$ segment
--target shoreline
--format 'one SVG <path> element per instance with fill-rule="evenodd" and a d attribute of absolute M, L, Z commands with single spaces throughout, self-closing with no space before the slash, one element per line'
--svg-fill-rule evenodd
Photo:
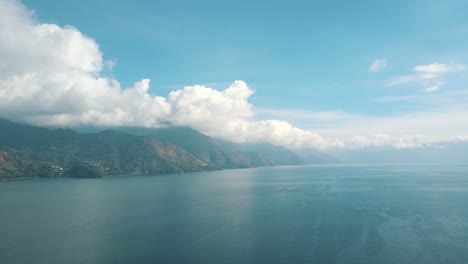
<path fill-rule="evenodd" d="M 414 166 L 468 166 L 468 163 L 402 163 L 398 164 L 392 163 L 372 164 L 351 163 L 336 163 L 332 164 L 315 164 L 293 165 L 284 165 L 262 166 L 253 167 L 233 168 L 227 168 L 204 170 L 197 171 L 177 172 L 169 173 L 153 174 L 149 173 L 145 174 L 123 174 L 107 175 L 100 177 L 65 177 L 61 176 L 57 177 L 27 177 L 5 178 L 0 179 L 0 183 L 2 182 L 17 181 L 25 180 L 42 179 L 100 179 L 116 177 L 131 176 L 159 176 L 176 175 L 193 173 L 204 172 L 212 172 L 228 170 L 256 169 L 261 168 L 268 168 L 295 167 L 372 167 L 395 166 L 403 166 L 401 167 Z"/>

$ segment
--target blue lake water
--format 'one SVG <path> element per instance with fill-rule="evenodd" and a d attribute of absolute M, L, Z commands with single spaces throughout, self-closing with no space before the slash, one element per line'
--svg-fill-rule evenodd
<path fill-rule="evenodd" d="M 10 264 L 21 263 L 49 264 L 78 263 L 209 263 L 337 263 L 350 264 L 357 263 L 468 264 L 468 165 L 404 165 L 400 166 L 317 166 L 260 168 L 161 176 L 127 176 L 98 179 L 38 179 L 0 182 L 0 263 Z"/>

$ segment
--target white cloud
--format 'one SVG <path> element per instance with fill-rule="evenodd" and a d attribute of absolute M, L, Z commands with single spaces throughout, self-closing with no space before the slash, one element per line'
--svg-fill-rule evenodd
<path fill-rule="evenodd" d="M 464 66 L 459 64 L 446 64 L 434 63 L 432 64 L 422 65 L 418 65 L 414 67 L 414 71 L 422 78 L 425 79 L 432 79 L 439 78 L 443 75 L 449 72 L 464 70 Z"/>
<path fill-rule="evenodd" d="M 342 147 L 359 147 L 377 145 L 386 145 L 398 147 L 411 147 L 432 141 L 432 137 L 414 136 L 442 128 L 459 133 L 455 136 L 464 136 L 468 128 L 463 125 L 468 111 L 451 112 L 442 114 L 432 113 L 394 117 L 384 119 L 350 114 L 340 111 L 312 113 L 295 111 L 296 118 L 320 120 L 327 123 L 326 129 L 316 130 L 329 136 L 325 138 L 314 132 L 298 128 L 287 122 L 271 118 L 257 120 L 257 114 L 253 106 L 248 101 L 253 92 L 244 81 L 236 81 L 223 90 L 217 90 L 202 85 L 188 86 L 170 93 L 167 97 L 149 94 L 150 80 L 146 79 L 137 82 L 131 87 L 123 88 L 117 80 L 103 75 L 103 68 L 111 68 L 116 64 L 112 61 L 105 61 L 95 40 L 83 34 L 78 30 L 70 26 L 63 27 L 53 24 L 44 24 L 36 21 L 31 12 L 18 2 L 13 0 L 0 0 L 0 112 L 2 116 L 38 124 L 72 126 L 84 124 L 111 126 L 137 126 L 156 127 L 165 122 L 192 127 L 209 135 L 237 141 L 269 142 L 289 147 L 314 147 L 319 148 Z M 419 68 L 423 75 L 431 71 L 441 75 L 442 69 Z M 281 117 L 287 117 L 288 111 L 275 113 Z M 335 135 L 338 130 L 345 134 Z M 364 135 L 352 137 L 348 135 Z"/>
<path fill-rule="evenodd" d="M 430 86 L 423 89 L 421 90 L 424 92 L 434 92 L 439 90 L 446 84 L 442 81 L 440 81 L 435 84 Z"/>
<path fill-rule="evenodd" d="M 434 107 L 434 109 L 410 113 L 402 113 L 384 117 L 376 116 L 362 116 L 341 122 L 336 122 L 333 126 L 314 130 L 319 134 L 344 140 L 345 145 L 350 145 L 350 135 L 362 135 L 365 139 L 365 144 L 361 142 L 362 145 L 375 143 L 374 136 L 380 134 L 387 134 L 391 140 L 384 141 L 389 146 L 403 147 L 405 145 L 409 147 L 420 144 L 441 141 L 449 141 L 461 136 L 468 136 L 468 123 L 466 122 L 468 114 L 468 105 L 464 105 L 444 106 Z"/>
<path fill-rule="evenodd" d="M 413 74 L 400 76 L 393 78 L 387 82 L 387 85 L 393 86 L 405 84 L 414 83 L 418 84 L 424 87 L 421 91 L 426 92 L 434 92 L 440 90 L 446 83 L 445 78 L 447 74 L 452 72 L 463 71 L 465 68 L 465 66 L 461 64 L 449 64 L 434 63 L 430 64 L 418 65 L 413 68 Z"/>
<path fill-rule="evenodd" d="M 385 69 L 388 65 L 386 60 L 381 59 L 377 59 L 373 61 L 369 67 L 369 71 L 372 72 L 379 72 Z"/>
<path fill-rule="evenodd" d="M 398 102 L 411 100 L 415 98 L 415 96 L 413 95 L 403 95 L 401 96 L 382 96 L 375 99 L 376 102 Z"/>
<path fill-rule="evenodd" d="M 460 90 L 452 90 L 439 93 L 419 93 L 403 95 L 393 96 L 381 96 L 374 99 L 374 101 L 379 102 L 395 102 L 408 101 L 414 106 L 428 105 L 433 108 L 440 109 L 444 107 L 457 106 L 457 104 L 461 108 L 468 107 L 466 103 L 468 100 L 468 89 L 462 89 Z"/>
<path fill-rule="evenodd" d="M 54 24 L 44 24 L 36 22 L 31 13 L 17 1 L 9 0 L 0 0 L 0 60 L 2 64 L 0 72 L 0 112 L 4 115 L 39 122 L 69 124 L 130 125 L 145 125 L 150 126 L 156 124 L 168 114 L 170 110 L 164 98 L 147 94 L 150 80 L 143 80 L 128 89 L 123 89 L 115 79 L 100 75 L 104 65 L 102 55 L 96 42 L 71 26 L 61 27 Z"/>
<path fill-rule="evenodd" d="M 242 141 L 266 141 L 281 145 L 292 146 L 307 145 L 321 147 L 328 145 L 318 134 L 296 128 L 287 122 L 275 120 L 254 121 L 253 107 L 247 100 L 254 92 L 242 81 L 236 81 L 224 90 L 217 90 L 201 85 L 187 86 L 180 90 L 173 91 L 166 97 L 153 95 L 148 92 L 150 81 L 145 79 L 135 83 L 132 87 L 122 88 L 117 80 L 102 75 L 103 66 L 112 67 L 114 63 L 104 62 L 102 55 L 96 42 L 71 26 L 61 27 L 54 24 L 44 24 L 35 21 L 31 13 L 17 1 L 9 0 L 0 0 L 0 56 L 2 63 L 0 75 L 0 112 L 5 116 L 38 124 L 73 126 L 83 124 L 114 126 L 124 125 L 153 127 L 168 121 L 177 125 L 190 126 L 210 135 Z"/>
<path fill-rule="evenodd" d="M 449 141 L 468 135 L 468 122 L 466 122 L 468 114 L 468 90 L 457 90 L 440 93 L 429 93 L 395 96 L 378 97 L 375 101 L 382 102 L 407 101 L 413 107 L 417 109 L 427 109 L 413 112 L 396 113 L 385 116 L 347 113 L 342 111 L 322 112 L 313 112 L 294 110 L 271 111 L 271 116 L 278 116 L 287 120 L 294 120 L 298 124 L 311 124 L 314 132 L 334 141 L 327 147 L 361 147 L 374 146 L 413 147 L 440 141 Z"/>
<path fill-rule="evenodd" d="M 388 134 L 382 134 L 378 133 L 370 136 L 355 136 L 344 139 L 344 145 L 348 148 L 380 147 L 391 146 L 397 148 L 412 148 L 421 146 L 426 145 L 437 142 L 436 138 L 419 135 L 404 135 L 396 137 Z"/>
<path fill-rule="evenodd" d="M 405 84 L 416 82 L 421 82 L 421 78 L 418 77 L 420 76 L 414 75 L 401 75 L 403 76 L 398 76 L 391 79 L 387 82 L 387 85 L 392 86 L 396 86 L 400 85 Z"/>
<path fill-rule="evenodd" d="M 259 108 L 256 112 L 260 114 L 264 114 L 269 115 L 275 118 L 299 119 L 306 119 L 319 121 L 322 120 L 326 121 L 333 120 L 338 120 L 349 119 L 355 116 L 350 114 L 342 110 L 326 111 L 310 111 L 298 109 L 281 109 Z"/>
<path fill-rule="evenodd" d="M 427 93 L 432 93 L 441 90 L 447 83 L 446 79 L 448 74 L 452 72 L 463 71 L 465 68 L 465 66 L 460 64 L 451 64 L 431 63 L 433 64 L 418 65 L 413 68 L 413 74 L 407 75 L 399 76 L 388 81 L 386 85 L 394 86 L 408 84 L 416 84 L 422 87 L 419 91 Z"/>

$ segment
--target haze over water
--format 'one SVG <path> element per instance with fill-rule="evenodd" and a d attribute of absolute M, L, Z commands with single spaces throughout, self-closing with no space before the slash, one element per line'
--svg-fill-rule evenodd
<path fill-rule="evenodd" d="M 38 179 L 0 182 L 0 263 L 178 263 L 419 263 L 423 264 L 450 263 L 468 263 L 468 165 L 407 165 L 402 166 L 318 166 L 261 168 L 160 176 L 128 176 L 97 179 Z"/>

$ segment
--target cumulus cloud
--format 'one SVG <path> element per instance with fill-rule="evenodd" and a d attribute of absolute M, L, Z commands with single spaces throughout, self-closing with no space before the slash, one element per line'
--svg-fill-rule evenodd
<path fill-rule="evenodd" d="M 298 128 L 287 122 L 271 118 L 258 121 L 255 109 L 248 101 L 254 92 L 244 81 L 236 81 L 223 90 L 217 90 L 203 85 L 187 86 L 163 96 L 150 94 L 150 79 L 138 80 L 132 87 L 124 87 L 115 79 L 104 75 L 102 70 L 114 67 L 116 61 L 105 61 L 96 41 L 71 26 L 62 26 L 37 22 L 32 13 L 16 0 L 0 0 L 0 114 L 5 117 L 42 125 L 76 126 L 80 125 L 157 127 L 168 122 L 176 125 L 189 126 L 209 135 L 241 142 L 267 142 L 288 147 L 313 147 L 322 149 L 333 147 L 358 147 L 387 145 L 398 147 L 413 147 L 431 140 L 420 136 L 393 136 L 376 132 L 357 137 L 324 137 L 314 132 Z M 309 116 L 321 119 L 334 118 L 342 121 L 353 119 L 353 115 L 340 112 L 329 112 Z M 426 75 L 430 72 L 441 75 L 449 70 L 434 66 L 416 70 Z M 384 62 L 379 62 L 377 68 L 382 69 Z"/>
<path fill-rule="evenodd" d="M 373 61 L 369 67 L 369 71 L 372 72 L 379 72 L 385 69 L 388 65 L 387 66 L 387 61 L 382 59 L 377 59 Z"/>
<path fill-rule="evenodd" d="M 39 23 L 23 5 L 13 0 L 0 0 L 0 59 L 1 63 L 0 80 L 0 112 L 4 116 L 39 124 L 72 126 L 86 124 L 109 126 L 139 126 L 154 127 L 167 122 L 177 125 L 190 126 L 210 135 L 241 141 L 265 141 L 287 146 L 300 146 L 304 145 L 324 147 L 329 143 L 317 134 L 296 128 L 284 121 L 272 120 L 254 121 L 253 107 L 247 100 L 254 92 L 244 81 L 236 81 L 224 90 L 219 91 L 202 85 L 188 86 L 172 92 L 166 97 L 149 94 L 150 80 L 146 79 L 137 82 L 131 87 L 123 88 L 117 80 L 102 75 L 103 66 L 113 68 L 114 62 L 106 63 L 96 42 L 73 27 Z"/>
<path fill-rule="evenodd" d="M 117 81 L 111 78 L 99 75 L 104 65 L 102 55 L 96 42 L 71 26 L 61 27 L 54 24 L 37 23 L 31 13 L 17 1 L 9 0 L 0 0 L 0 59 L 1 63 L 0 78 L 0 112 L 4 115 L 39 122 L 62 124 L 84 124 L 89 123 L 103 125 L 153 125 L 165 116 L 169 111 L 165 98 L 148 95 L 149 80 L 138 81 L 134 86 L 124 90 Z"/>

